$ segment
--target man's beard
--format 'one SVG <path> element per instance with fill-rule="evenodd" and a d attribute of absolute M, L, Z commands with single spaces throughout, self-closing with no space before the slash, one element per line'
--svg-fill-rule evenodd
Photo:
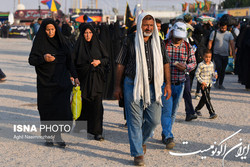
<path fill-rule="evenodd" d="M 149 33 L 143 32 L 143 35 L 146 37 L 148 37 L 152 35 L 152 32 Z"/>

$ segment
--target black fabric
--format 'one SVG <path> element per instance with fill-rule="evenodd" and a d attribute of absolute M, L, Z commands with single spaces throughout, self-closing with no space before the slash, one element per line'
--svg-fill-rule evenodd
<path fill-rule="evenodd" d="M 249 54 L 250 42 L 250 27 L 247 27 L 245 31 L 244 36 L 242 48 L 240 64 L 242 74 L 241 79 L 242 84 L 244 84 L 248 90 L 249 88 L 250 90 L 250 72 L 249 74 L 250 68 L 250 58 Z"/>
<path fill-rule="evenodd" d="M 108 55 L 103 45 L 99 40 L 97 35 L 93 27 L 89 24 L 85 24 L 82 28 L 82 30 L 75 47 L 73 55 L 73 60 L 76 66 L 77 72 L 79 77 L 82 94 L 82 105 L 83 105 L 81 114 L 77 121 L 76 129 L 83 129 L 79 123 L 83 120 L 87 120 L 88 130 L 87 128 L 87 132 L 95 135 L 102 134 L 103 109 L 102 104 L 102 95 L 104 88 L 103 86 L 105 81 L 105 70 L 109 60 Z M 86 29 L 90 29 L 93 34 L 91 41 L 87 42 L 84 37 L 84 33 Z M 90 63 L 94 60 L 100 60 L 101 64 L 95 67 Z"/>
<path fill-rule="evenodd" d="M 210 92 L 211 87 L 206 87 L 208 88 L 201 89 L 202 95 L 202 96 L 196 108 L 196 110 L 201 110 L 206 103 L 206 105 L 207 109 L 209 110 L 209 114 L 211 115 L 215 114 L 215 112 L 211 103 Z"/>
<path fill-rule="evenodd" d="M 35 38 L 29 57 L 29 64 L 34 66 L 37 74 L 37 95 L 38 109 L 40 116 L 41 121 L 59 121 L 65 120 L 72 121 L 72 115 L 70 105 L 70 94 L 72 89 L 72 85 L 69 72 L 70 72 L 73 77 L 77 79 L 77 75 L 71 60 L 70 51 L 62 34 L 56 24 L 52 19 L 45 19 L 42 23 L 38 32 Z M 53 24 L 56 29 L 56 33 L 53 38 L 49 38 L 46 33 L 46 26 L 49 24 Z M 45 54 L 50 54 L 55 56 L 55 61 L 51 62 L 47 62 L 43 59 Z"/>
<path fill-rule="evenodd" d="M 103 98 L 108 100 L 112 99 L 113 93 L 114 83 L 115 71 L 114 54 L 114 46 L 111 44 L 113 44 L 112 37 L 114 29 L 114 26 L 112 25 L 109 26 L 105 24 L 103 24 L 98 28 L 100 28 L 100 32 L 99 37 L 100 41 L 104 44 L 104 46 L 108 53 L 109 57 L 108 73 L 107 73 L 106 77 L 106 81 L 104 87 Z"/>
<path fill-rule="evenodd" d="M 109 59 L 108 60 L 108 55 L 102 43 L 100 42 L 94 29 L 91 25 L 87 24 L 86 23 L 83 27 L 75 47 L 72 57 L 74 62 L 81 86 L 82 96 L 83 98 L 89 100 L 93 100 L 93 97 L 103 92 L 103 85 L 105 81 L 105 72 Z M 93 36 L 90 42 L 87 42 L 84 37 L 84 33 L 86 29 L 90 29 L 92 31 L 93 35 Z M 94 59 L 96 60 L 100 60 L 101 64 L 96 67 L 94 67 L 91 63 Z"/>
<path fill-rule="evenodd" d="M 75 42 L 75 37 L 72 33 L 71 35 L 72 28 L 67 24 L 63 24 L 62 27 L 62 33 L 64 36 L 67 43 L 71 48 L 69 49 L 73 49 Z"/>
<path fill-rule="evenodd" d="M 94 99 L 91 101 L 83 99 L 82 102 L 82 112 L 80 116 L 76 122 L 76 129 L 80 130 L 84 128 L 82 125 L 82 120 L 87 120 L 87 132 L 94 135 L 102 135 L 103 129 L 103 107 L 102 100 L 102 96 L 101 94 L 92 98 Z"/>
<path fill-rule="evenodd" d="M 186 115 L 191 115 L 195 114 L 194 108 L 192 102 L 191 90 L 190 83 L 190 78 L 188 74 L 186 74 L 185 77 L 186 77 L 184 89 L 183 96 L 185 104 L 185 109 Z"/>

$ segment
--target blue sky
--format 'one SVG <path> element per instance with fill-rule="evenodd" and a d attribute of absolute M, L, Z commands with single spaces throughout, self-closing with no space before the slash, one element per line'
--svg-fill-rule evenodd
<path fill-rule="evenodd" d="M 196 1 L 194 0 L 126 0 L 98 0 L 98 8 L 102 8 L 104 12 L 104 14 L 113 14 L 112 9 L 113 8 L 118 8 L 119 14 L 125 14 L 126 2 L 128 2 L 131 10 L 133 10 L 136 4 L 142 2 L 143 9 L 147 10 L 145 11 L 152 10 L 158 10 L 156 11 L 163 10 L 181 10 L 181 4 L 184 2 L 193 3 Z M 19 0 L 0 0 L 0 12 L 9 12 L 7 11 L 13 12 L 17 5 L 18 1 Z M 38 6 L 41 0 L 20 0 L 20 2 L 24 5 L 26 9 L 38 9 Z M 68 8 L 71 8 L 73 4 L 73 0 L 58 0 L 62 5 L 61 9 L 64 13 L 65 11 L 65 5 L 68 12 Z M 91 7 L 91 1 L 93 2 L 95 7 L 95 0 L 82 0 L 83 7 L 87 7 L 87 6 Z M 40 4 L 42 9 L 46 9 L 48 8 L 46 5 Z M 218 3 L 224 0 L 212 0 L 212 2 Z M 14 1 L 15 3 L 15 8 L 14 5 Z"/>

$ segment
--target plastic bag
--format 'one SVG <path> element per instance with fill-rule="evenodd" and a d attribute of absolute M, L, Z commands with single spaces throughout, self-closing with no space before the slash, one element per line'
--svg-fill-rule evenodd
<path fill-rule="evenodd" d="M 78 119 L 81 114 L 82 106 L 82 102 L 81 93 L 80 86 L 75 86 L 77 87 L 73 87 L 72 94 L 71 108 L 73 116 L 73 119 L 76 120 Z"/>

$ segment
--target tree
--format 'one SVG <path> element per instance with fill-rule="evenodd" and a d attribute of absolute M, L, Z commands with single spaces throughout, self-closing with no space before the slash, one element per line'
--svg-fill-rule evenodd
<path fill-rule="evenodd" d="M 250 0 L 226 0 L 220 4 L 222 5 L 224 9 L 229 8 L 245 7 L 250 7 Z"/>

